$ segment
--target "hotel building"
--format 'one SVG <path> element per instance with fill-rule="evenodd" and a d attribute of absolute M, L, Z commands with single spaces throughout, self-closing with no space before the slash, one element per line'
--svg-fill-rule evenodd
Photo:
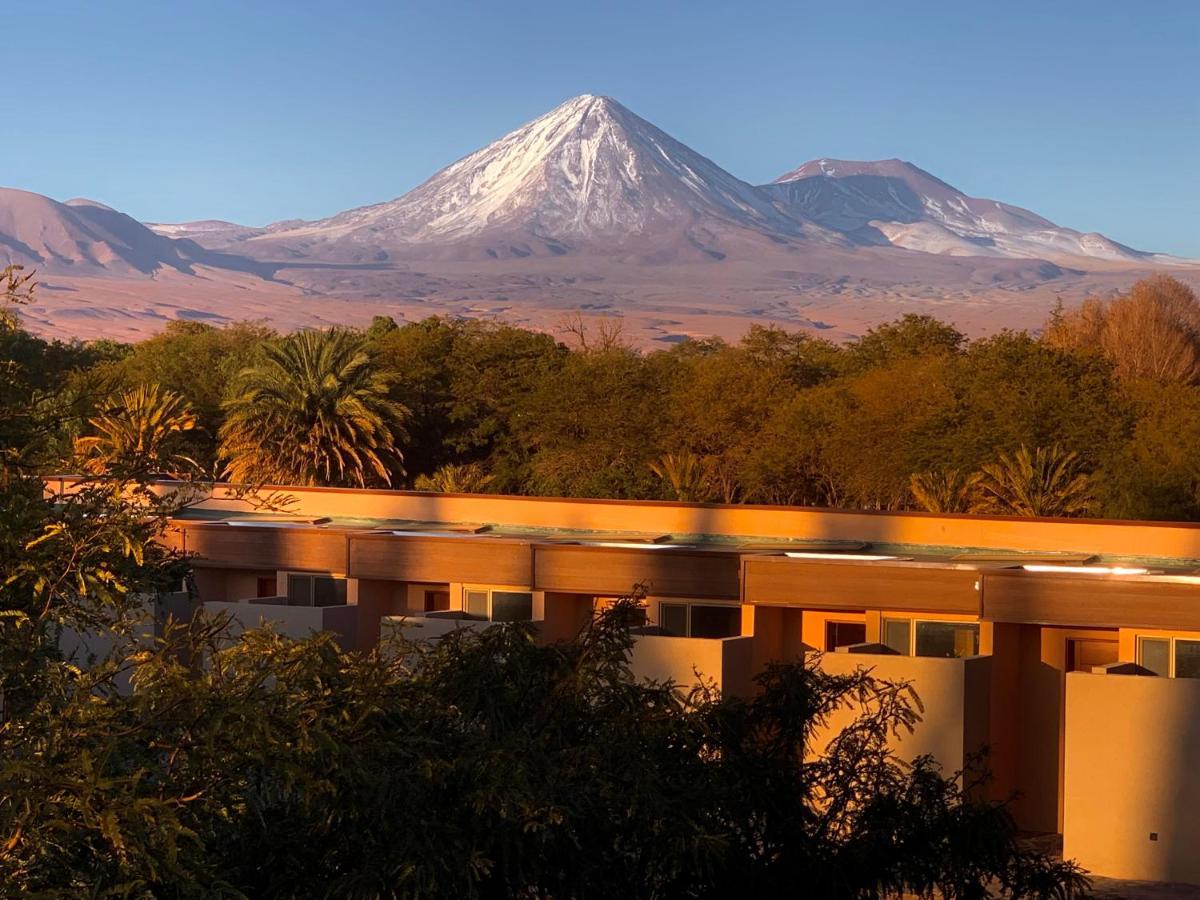
<path fill-rule="evenodd" d="M 314 488 L 281 488 L 294 499 L 286 514 L 256 513 L 219 485 L 212 496 L 174 519 L 168 540 L 192 556 L 198 601 L 248 627 L 264 622 L 297 637 L 329 629 L 347 649 L 371 648 L 391 629 L 431 639 L 452 629 L 528 619 L 547 642 L 575 635 L 600 605 L 642 583 L 648 591 L 648 627 L 637 633 L 631 663 L 635 674 L 691 684 L 699 672 L 728 694 L 748 694 L 764 664 L 817 652 L 829 672 L 869 667 L 881 678 L 911 681 L 920 699 L 921 722 L 895 746 L 902 758 L 931 753 L 948 772 L 961 769 L 986 746 L 992 796 L 1007 799 L 1021 829 L 1063 835 L 1064 853 L 1100 876 L 1200 883 L 1200 668 L 1200 527 L 1187 524 L 1035 519 L 751 506 L 559 499 Z M 48 490 L 70 490 L 71 479 L 53 479 Z"/>

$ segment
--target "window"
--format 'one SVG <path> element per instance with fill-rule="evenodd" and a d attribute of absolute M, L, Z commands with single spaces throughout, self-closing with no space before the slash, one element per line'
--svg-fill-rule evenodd
<path fill-rule="evenodd" d="M 1184 639 L 1164 637 L 1138 637 L 1137 642 L 1138 664 L 1160 676 L 1182 678 L 1200 678 L 1200 640 Z"/>
<path fill-rule="evenodd" d="M 688 637 L 688 608 L 686 604 L 669 604 L 661 603 L 659 607 L 660 626 L 665 633 L 672 636 Z"/>
<path fill-rule="evenodd" d="M 884 619 L 883 624 L 883 644 L 897 653 L 908 656 L 911 652 L 911 621 L 907 619 Z"/>
<path fill-rule="evenodd" d="M 1169 677 L 1170 673 L 1170 638 L 1138 638 L 1138 652 L 1139 664 L 1160 676 Z"/>
<path fill-rule="evenodd" d="M 831 652 L 840 647 L 864 643 L 866 639 L 866 626 L 864 622 L 827 621 L 825 631 L 825 650 Z"/>
<path fill-rule="evenodd" d="M 979 646 L 979 625 L 972 623 L 921 621 L 916 623 L 916 634 L 914 655 L 926 657 L 960 658 L 978 655 Z"/>
<path fill-rule="evenodd" d="M 464 591 L 464 609 L 469 615 L 495 622 L 529 621 L 533 619 L 533 596 L 531 592 L 523 592 L 496 590 L 468 589 Z"/>
<path fill-rule="evenodd" d="M 288 605 L 297 606 L 315 606 L 319 607 L 345 605 L 347 595 L 345 578 L 323 575 L 288 573 L 287 578 L 287 593 Z"/>
<path fill-rule="evenodd" d="M 900 619 L 884 619 L 882 629 L 882 643 L 899 654 L 927 657 L 960 658 L 977 655 L 979 651 L 979 627 L 978 623 Z"/>
<path fill-rule="evenodd" d="M 667 603 L 659 603 L 659 624 L 664 633 L 672 636 L 717 639 L 741 635 L 741 607 L 734 605 Z"/>
<path fill-rule="evenodd" d="M 428 612 L 435 611 L 447 611 L 450 607 L 450 595 L 448 590 L 424 590 L 424 611 Z"/>
<path fill-rule="evenodd" d="M 1174 643 L 1174 678 L 1195 678 L 1200 677 L 1200 641 L 1176 639 Z"/>
<path fill-rule="evenodd" d="M 464 609 L 470 615 L 485 619 L 488 619 L 488 592 L 480 590 L 466 590 L 464 593 Z"/>
<path fill-rule="evenodd" d="M 533 598 L 530 592 L 491 591 L 491 620 L 497 622 L 531 621 L 533 617 Z"/>

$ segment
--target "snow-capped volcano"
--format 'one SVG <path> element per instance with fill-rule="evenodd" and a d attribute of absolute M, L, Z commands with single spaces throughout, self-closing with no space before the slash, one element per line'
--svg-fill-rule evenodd
<path fill-rule="evenodd" d="M 724 241 L 736 235 L 796 237 L 804 230 L 798 218 L 782 213 L 765 193 L 742 181 L 609 98 L 583 94 L 449 166 L 402 197 L 251 239 L 246 245 L 284 246 L 291 251 L 369 261 L 408 256 L 423 250 L 437 256 L 496 257 L 561 255 L 577 249 L 622 248 L 635 252 L 689 249 L 720 258 Z"/>
<path fill-rule="evenodd" d="M 820 159 L 807 162 L 763 188 L 794 214 L 843 233 L 863 244 L 880 244 L 944 255 L 1058 259 L 1065 257 L 1131 262 L 1146 260 L 1153 255 L 1134 250 L 1097 233 L 1083 233 L 1060 226 L 1028 210 L 997 201 L 970 197 L 911 163 L 896 159 L 867 162 Z"/>

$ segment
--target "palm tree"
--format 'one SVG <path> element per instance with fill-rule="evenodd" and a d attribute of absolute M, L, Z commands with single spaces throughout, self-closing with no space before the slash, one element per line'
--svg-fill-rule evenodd
<path fill-rule="evenodd" d="M 1083 463 L 1078 454 L 1055 445 L 1050 447 L 1040 447 L 1032 452 L 1023 445 L 1013 455 L 1002 454 L 996 462 L 983 466 L 976 485 L 976 500 L 971 511 L 1034 517 L 1086 516 L 1094 503 L 1090 475 L 1083 470 Z"/>
<path fill-rule="evenodd" d="M 678 453 L 669 453 L 649 465 L 650 470 L 669 487 L 676 500 L 687 502 L 705 502 L 713 499 L 717 478 L 714 461 L 711 457 L 702 457 L 690 451 L 685 450 Z"/>
<path fill-rule="evenodd" d="M 197 429 L 198 419 L 181 396 L 153 383 L 123 391 L 106 402 L 95 417 L 88 420 L 98 434 L 75 439 L 74 450 L 76 461 L 89 474 L 103 474 L 118 468 L 136 468 L 157 473 L 178 474 L 186 468 L 197 468 L 193 460 L 173 450 L 172 444 L 179 435 Z"/>
<path fill-rule="evenodd" d="M 926 511 L 938 513 L 963 513 L 970 509 L 979 473 L 968 474 L 954 468 L 915 473 L 910 480 L 910 489 L 917 506 Z"/>
<path fill-rule="evenodd" d="M 223 406 L 228 415 L 220 431 L 220 455 L 226 462 L 226 475 L 235 482 L 259 484 L 334 485 L 365 486 L 369 483 L 391 484 L 393 475 L 403 475 L 402 454 L 396 443 L 402 436 L 407 409 L 389 398 L 390 379 L 374 369 L 361 337 L 343 329 L 302 331 L 266 347 L 261 361 L 239 373 Z"/>
<path fill-rule="evenodd" d="M 456 493 L 483 493 L 494 479 L 493 475 L 488 474 L 478 462 L 466 464 L 445 464 L 429 475 L 421 475 L 415 480 L 414 489 L 421 491 Z"/>

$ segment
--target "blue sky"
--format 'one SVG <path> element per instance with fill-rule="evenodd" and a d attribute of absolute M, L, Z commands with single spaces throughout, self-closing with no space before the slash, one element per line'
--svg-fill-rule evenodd
<path fill-rule="evenodd" d="M 0 141 L 0 183 L 64 198 L 92 196 L 147 221 L 222 218 L 253 224 L 295 217 L 312 218 L 400 195 L 443 166 L 578 93 L 608 94 L 747 181 L 764 182 L 812 157 L 906 158 L 971 194 L 1023 205 L 1069 227 L 1099 231 L 1136 247 L 1200 256 L 1200 2 L 1042 0 L 1038 2 L 573 2 L 439 3 L 357 2 L 11 0 L 4 3 L 6 140 Z"/>

